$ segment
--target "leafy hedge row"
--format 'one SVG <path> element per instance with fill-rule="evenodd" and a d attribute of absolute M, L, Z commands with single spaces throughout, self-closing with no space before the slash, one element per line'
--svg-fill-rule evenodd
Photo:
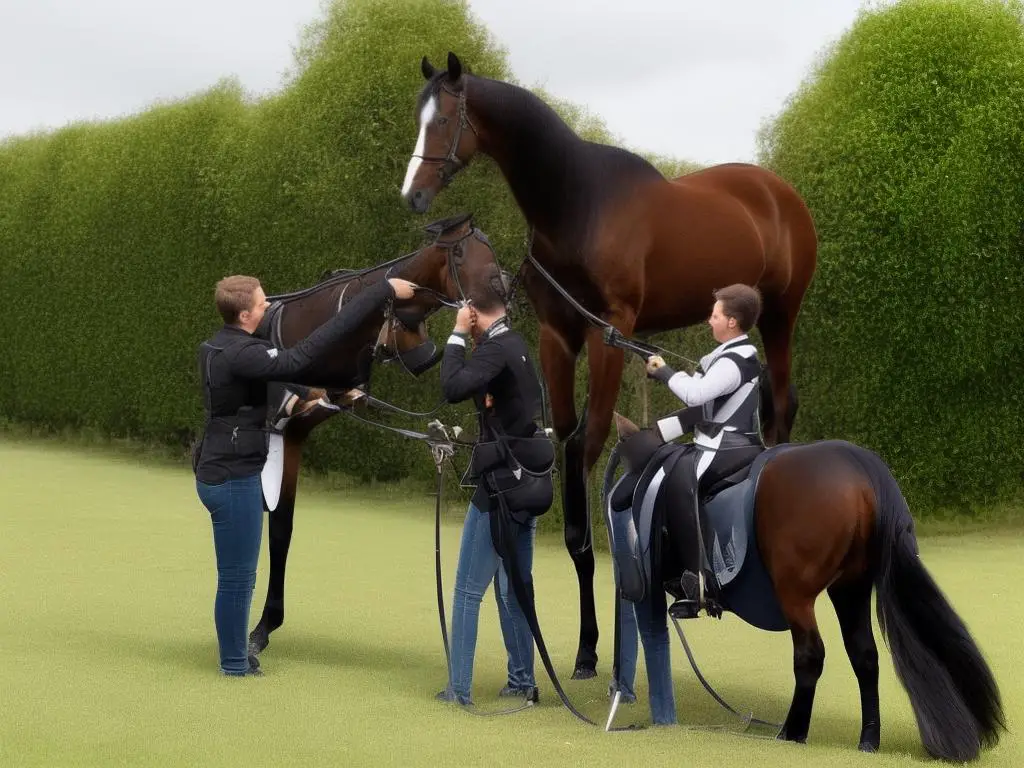
<path fill-rule="evenodd" d="M 194 346 L 217 326 L 211 287 L 225 273 L 257 274 L 271 293 L 309 285 L 326 269 L 373 264 L 419 246 L 424 222 L 405 210 L 397 194 L 415 136 L 414 99 L 422 83 L 418 62 L 424 52 L 437 62 L 452 48 L 480 74 L 513 80 L 504 53 L 460 1 L 337 0 L 304 34 L 293 75 L 279 94 L 256 101 L 230 79 L 193 98 L 153 108 L 135 117 L 9 140 L 0 145 L 0 261 L 5 301 L 0 323 L 5 355 L 0 385 L 0 416 L 57 428 L 86 427 L 184 446 L 202 422 Z M 798 327 L 796 378 L 802 397 L 796 437 L 840 436 L 875 448 L 890 462 L 909 496 L 947 504 L 994 497 L 1020 486 L 1022 404 L 1014 384 L 1024 376 L 1022 342 L 1015 330 L 1024 297 L 1024 48 L 1019 2 L 912 0 L 862 16 L 761 136 L 762 161 L 796 184 L 811 205 L 821 240 L 820 265 Z M 379 480 L 432 474 L 421 448 L 342 418 L 315 432 L 306 453 L 308 465 Z M 481 157 L 438 199 L 435 216 L 471 209 L 507 268 L 517 267 L 526 241 L 523 221 L 495 165 Z M 387 367 L 376 372 L 375 393 L 413 408 L 428 409 L 439 397 L 435 370 L 416 383 Z M 637 363 L 629 363 L 618 409 L 641 420 L 645 399 L 650 416 L 675 407 L 664 388 L 646 386 Z M 549 99 L 586 137 L 619 144 L 583 107 Z M 713 343 L 705 329 L 662 335 L 661 342 L 696 357 Z M 652 158 L 670 176 L 689 168 L 682 160 Z M 527 312 L 515 321 L 534 342 L 537 328 Z M 440 317 L 434 335 L 442 338 L 451 317 Z M 466 419 L 464 407 L 444 415 Z"/>
<path fill-rule="evenodd" d="M 923 501 L 964 507 L 1020 489 L 1024 464 L 1024 396 L 1024 342 L 1018 328 L 1024 317 L 1024 20 L 1021 3 L 992 0 L 908 0 L 878 11 L 864 12 L 761 135 L 762 161 L 793 183 L 808 200 L 820 236 L 819 266 L 797 331 L 796 374 L 802 397 L 798 437 L 838 436 L 867 445 L 888 459 L 909 495 Z"/>
<path fill-rule="evenodd" d="M 406 211 L 398 192 L 415 139 L 414 100 L 423 83 L 418 60 L 425 53 L 437 62 L 454 49 L 480 74 L 512 80 L 504 54 L 460 1 L 338 0 L 304 32 L 293 73 L 280 94 L 254 101 L 230 79 L 190 99 L 154 107 L 139 115 L 116 121 L 74 125 L 52 133 L 18 138 L 0 144 L 0 265 L 6 302 L 0 320 L 5 375 L 0 376 L 0 414 L 21 421 L 61 428 L 100 428 L 114 435 L 186 445 L 203 422 L 194 349 L 220 323 L 212 305 L 213 284 L 224 274 L 257 274 L 270 294 L 312 284 L 324 270 L 375 264 L 420 246 L 426 221 Z M 429 477 L 433 470 L 420 446 L 338 417 L 315 433 L 305 454 L 312 468 L 342 470 L 364 479 L 391 480 L 412 473 Z M 525 246 L 525 224 L 495 165 L 480 157 L 437 202 L 436 217 L 471 209 L 508 269 L 517 267 Z M 374 393 L 408 407 L 426 410 L 440 397 L 435 371 L 417 381 L 386 367 L 375 372 Z M 611 140 L 602 126 L 580 107 L 558 102 L 557 107 L 590 137 Z M 528 313 L 520 313 L 520 326 L 535 340 L 536 328 Z M 447 417 L 466 416 L 462 407 Z"/>

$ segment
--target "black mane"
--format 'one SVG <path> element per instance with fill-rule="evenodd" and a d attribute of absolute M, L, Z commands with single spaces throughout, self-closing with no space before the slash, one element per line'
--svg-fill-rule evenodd
<path fill-rule="evenodd" d="M 499 164 L 521 209 L 531 224 L 548 236 L 561 242 L 568 253 L 578 249 L 590 236 L 594 213 L 615 199 L 628 198 L 635 184 L 665 179 L 654 166 L 642 157 L 621 148 L 581 139 L 548 103 L 525 88 L 502 81 L 464 74 L 459 83 L 465 88 L 468 108 L 486 130 L 492 144 L 485 149 Z M 445 70 L 434 74 L 421 91 L 417 100 L 417 117 L 430 97 L 439 95 L 443 87 L 458 87 L 450 83 Z"/>

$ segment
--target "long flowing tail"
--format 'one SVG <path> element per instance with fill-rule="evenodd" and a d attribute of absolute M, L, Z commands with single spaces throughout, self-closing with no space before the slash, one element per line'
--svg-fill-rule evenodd
<path fill-rule="evenodd" d="M 963 763 L 977 758 L 982 747 L 995 746 L 1005 723 L 998 687 L 990 669 L 969 632 L 919 558 L 913 522 L 906 502 L 888 467 L 875 453 L 856 447 L 856 458 L 870 477 L 875 490 L 878 509 L 876 539 L 879 559 L 875 578 L 878 622 L 894 661 L 895 670 L 909 696 L 925 749 L 934 757 Z"/>

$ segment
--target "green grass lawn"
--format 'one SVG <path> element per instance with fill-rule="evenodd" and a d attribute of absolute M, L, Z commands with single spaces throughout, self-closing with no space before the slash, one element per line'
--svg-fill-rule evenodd
<path fill-rule="evenodd" d="M 560 704 L 538 661 L 541 705 L 509 717 L 479 718 L 432 700 L 446 679 L 434 594 L 432 500 L 429 495 L 301 492 L 288 576 L 286 621 L 263 656 L 264 678 L 226 679 L 219 676 L 212 609 L 216 578 L 210 525 L 187 469 L 106 452 L 73 449 L 50 442 L 0 438 L 0 571 L 5 619 L 0 626 L 0 766 L 128 766 L 559 765 L 740 765 L 887 766 L 926 762 L 906 696 L 893 675 L 889 653 L 882 647 L 882 753 L 873 757 L 856 752 L 860 713 L 857 689 L 827 597 L 817 606 L 828 653 L 807 747 L 751 739 L 724 732 L 675 728 L 608 734 L 576 721 Z M 978 530 L 965 535 L 924 538 L 921 555 L 985 651 L 1001 687 L 1011 730 L 1020 721 L 1024 676 L 1020 672 L 1024 541 L 1015 532 Z M 771 720 L 784 718 L 792 688 L 790 636 L 757 632 L 729 614 L 720 622 L 704 619 L 686 625 L 704 672 L 730 702 Z M 539 616 L 558 671 L 569 677 L 578 628 L 576 577 L 558 537 L 539 541 L 535 569 Z M 601 635 L 598 679 L 581 683 L 562 680 L 578 707 L 603 724 L 612 651 L 610 570 L 607 554 L 599 554 L 597 579 Z M 504 682 L 504 655 L 492 596 L 485 596 L 473 689 L 479 711 L 502 708 L 495 694 Z M 680 722 L 705 725 L 731 722 L 699 687 L 677 642 L 673 655 Z M 443 532 L 446 602 L 450 606 L 461 513 L 450 512 Z M 1024 765 L 1024 744 L 1012 733 L 982 759 L 982 765 Z M 640 670 L 640 705 L 620 708 L 617 723 L 648 722 L 645 678 Z M 266 538 L 252 616 L 258 618 L 267 585 Z"/>

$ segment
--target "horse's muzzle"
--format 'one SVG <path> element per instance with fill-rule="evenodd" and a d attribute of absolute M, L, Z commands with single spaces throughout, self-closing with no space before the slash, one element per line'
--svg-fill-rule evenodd
<path fill-rule="evenodd" d="M 425 188 L 420 188 L 406 195 L 406 201 L 412 210 L 418 214 L 426 213 L 432 202 L 434 195 L 433 191 Z"/>
<path fill-rule="evenodd" d="M 399 353 L 400 359 L 404 367 L 417 377 L 438 363 L 442 355 L 434 342 L 431 340 L 418 345 L 410 350 Z"/>

